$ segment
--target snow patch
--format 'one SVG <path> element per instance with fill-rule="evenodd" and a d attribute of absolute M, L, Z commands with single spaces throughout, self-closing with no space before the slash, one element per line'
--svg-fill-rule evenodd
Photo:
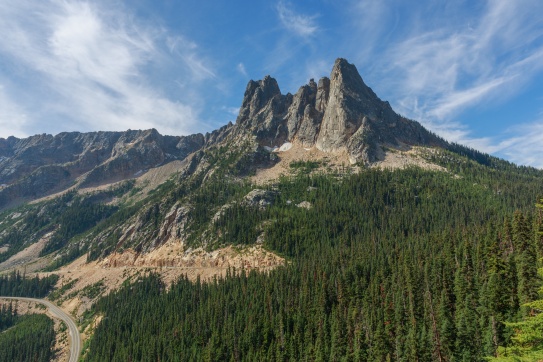
<path fill-rule="evenodd" d="M 290 150 L 292 147 L 293 146 L 291 142 L 287 142 L 282 145 L 281 145 L 277 151 L 278 152 L 284 152 Z"/>

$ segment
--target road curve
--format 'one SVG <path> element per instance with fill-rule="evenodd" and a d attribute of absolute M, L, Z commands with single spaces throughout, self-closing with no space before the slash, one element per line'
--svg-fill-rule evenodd
<path fill-rule="evenodd" d="M 29 301 L 40 303 L 46 306 L 53 315 L 59 318 L 64 321 L 68 328 L 71 342 L 69 362 L 77 362 L 79 358 L 81 351 L 81 337 L 79 332 L 77 326 L 72 318 L 58 307 L 49 301 L 43 299 L 39 299 L 22 297 L 8 297 L 0 296 L 0 299 L 9 299 Z"/>

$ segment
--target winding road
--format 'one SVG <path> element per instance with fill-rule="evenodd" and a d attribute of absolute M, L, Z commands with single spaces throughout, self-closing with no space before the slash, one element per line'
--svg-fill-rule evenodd
<path fill-rule="evenodd" d="M 58 307 L 49 301 L 43 299 L 39 299 L 22 297 L 8 297 L 0 296 L 0 299 L 11 299 L 16 300 L 29 301 L 39 303 L 45 305 L 53 315 L 59 318 L 64 321 L 68 328 L 71 342 L 69 362 L 77 362 L 79 358 L 81 351 L 81 337 L 79 332 L 77 326 L 72 318 Z"/>

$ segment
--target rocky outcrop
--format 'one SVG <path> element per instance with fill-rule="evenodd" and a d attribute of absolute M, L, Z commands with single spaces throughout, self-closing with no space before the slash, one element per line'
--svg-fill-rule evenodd
<path fill-rule="evenodd" d="M 365 137 L 364 134 L 371 133 L 370 120 L 383 123 L 388 123 L 399 117 L 393 112 L 388 103 L 381 101 L 370 88 L 365 85 L 355 66 L 342 59 L 337 59 L 331 74 L 329 98 L 325 111 L 316 145 L 321 151 L 330 152 L 343 150 L 354 151 L 353 147 L 348 147 L 348 143 L 358 150 L 363 149 L 371 149 L 375 144 L 373 137 Z M 356 159 L 363 155 L 356 152 L 349 152 Z M 358 145 L 360 141 L 369 143 L 365 147 Z M 359 131 L 354 140 L 350 138 Z M 389 141 L 394 141 L 392 136 Z"/>
<path fill-rule="evenodd" d="M 316 84 L 312 78 L 307 85 L 302 86 L 294 96 L 281 94 L 276 81 L 268 76 L 259 82 L 249 81 L 233 134 L 239 135 L 243 133 L 252 135 L 259 144 L 274 148 L 286 142 L 300 142 L 305 148 L 315 147 L 322 151 L 331 153 L 346 152 L 352 163 L 372 163 L 383 157 L 383 146 L 423 145 L 447 147 L 447 143 L 429 132 L 418 123 L 404 118 L 395 113 L 387 102 L 381 100 L 364 82 L 355 66 L 340 58 L 336 60 L 329 79 L 324 77 Z"/>
<path fill-rule="evenodd" d="M 295 205 L 298 207 L 301 208 L 309 209 L 308 210 L 312 208 L 312 204 L 310 202 L 306 201 L 303 201 Z"/>
<path fill-rule="evenodd" d="M 247 86 L 240 111 L 236 121 L 236 130 L 233 137 L 243 136 L 248 133 L 255 136 L 258 143 L 263 146 L 272 146 L 285 142 L 288 137 L 288 131 L 285 119 L 288 109 L 292 102 L 293 98 L 291 94 L 282 95 L 275 79 L 267 75 L 263 80 L 256 82 L 251 80 Z"/>
<path fill-rule="evenodd" d="M 265 208 L 273 203 L 277 197 L 277 192 L 268 190 L 258 189 L 254 189 L 247 194 L 244 198 L 242 204 L 248 206 L 252 207 Z"/>
<path fill-rule="evenodd" d="M 99 132 L 81 133 L 77 132 L 61 133 L 55 136 L 44 134 L 21 139 L 14 138 L 0 139 L 0 184 L 5 185 L 0 191 L 0 209 L 12 204 L 39 197 L 62 190 L 79 182 L 79 186 L 92 186 L 131 178 L 149 169 L 173 160 L 182 160 L 195 151 L 203 147 L 205 140 L 203 135 L 199 134 L 187 136 L 162 136 L 155 129 L 142 131 L 110 132 Z"/>
<path fill-rule="evenodd" d="M 301 86 L 299 90 L 294 96 L 292 103 L 288 109 L 287 120 L 288 138 L 291 139 L 294 137 L 297 132 L 305 113 L 306 107 L 314 108 L 317 90 L 317 85 L 312 78 L 308 85 Z"/>

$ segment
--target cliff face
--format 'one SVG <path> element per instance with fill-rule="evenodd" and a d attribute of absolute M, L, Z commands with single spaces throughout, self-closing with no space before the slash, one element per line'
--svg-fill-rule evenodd
<path fill-rule="evenodd" d="M 373 163 L 383 155 L 383 146 L 392 147 L 418 145 L 447 147 L 446 142 L 433 135 L 416 122 L 404 118 L 395 113 L 387 102 L 382 101 L 363 81 L 355 66 L 342 59 L 337 59 L 329 77 L 323 77 L 317 83 L 312 79 L 295 94 L 282 94 L 275 79 L 269 76 L 259 81 L 249 81 L 236 122 L 205 135 L 197 134 L 186 136 L 162 136 L 155 129 L 120 132 L 62 133 L 55 136 L 43 134 L 23 139 L 12 137 L 0 140 L 0 209 L 62 190 L 72 186 L 83 187 L 94 186 L 136 177 L 157 166 L 176 160 L 182 160 L 194 152 L 219 145 L 228 145 L 228 149 L 237 147 L 259 168 L 273 163 L 272 157 L 267 158 L 263 150 L 280 146 L 286 142 L 297 142 L 306 148 L 314 147 L 327 153 L 346 153 L 352 163 Z"/>
<path fill-rule="evenodd" d="M 382 101 L 363 81 L 355 66 L 342 59 L 337 59 L 332 70 L 330 78 L 324 77 L 317 84 L 312 78 L 308 84 L 301 87 L 295 95 L 282 95 L 276 81 L 268 76 L 258 82 L 250 81 L 246 90 L 236 125 L 239 130 L 243 130 L 255 136 L 257 142 L 264 146 L 279 146 L 285 142 L 299 142 L 306 148 L 315 147 L 324 152 L 347 152 L 352 163 L 360 162 L 365 163 L 375 162 L 382 152 L 382 146 L 421 145 L 446 147 L 446 143 L 423 128 L 419 123 L 404 118 L 395 113 L 387 102 Z"/>
<path fill-rule="evenodd" d="M 184 137 L 162 136 L 155 129 L 143 131 L 107 132 L 77 133 L 79 132 L 62 133 L 55 136 L 43 134 L 23 139 L 14 138 L 0 139 L 0 182 L 3 186 L 0 192 L 0 209 L 11 204 L 35 198 L 59 191 L 76 184 L 82 187 L 117 181 L 134 177 L 149 169 L 173 160 L 186 158 L 189 154 L 202 147 L 205 136 L 198 134 Z"/>

